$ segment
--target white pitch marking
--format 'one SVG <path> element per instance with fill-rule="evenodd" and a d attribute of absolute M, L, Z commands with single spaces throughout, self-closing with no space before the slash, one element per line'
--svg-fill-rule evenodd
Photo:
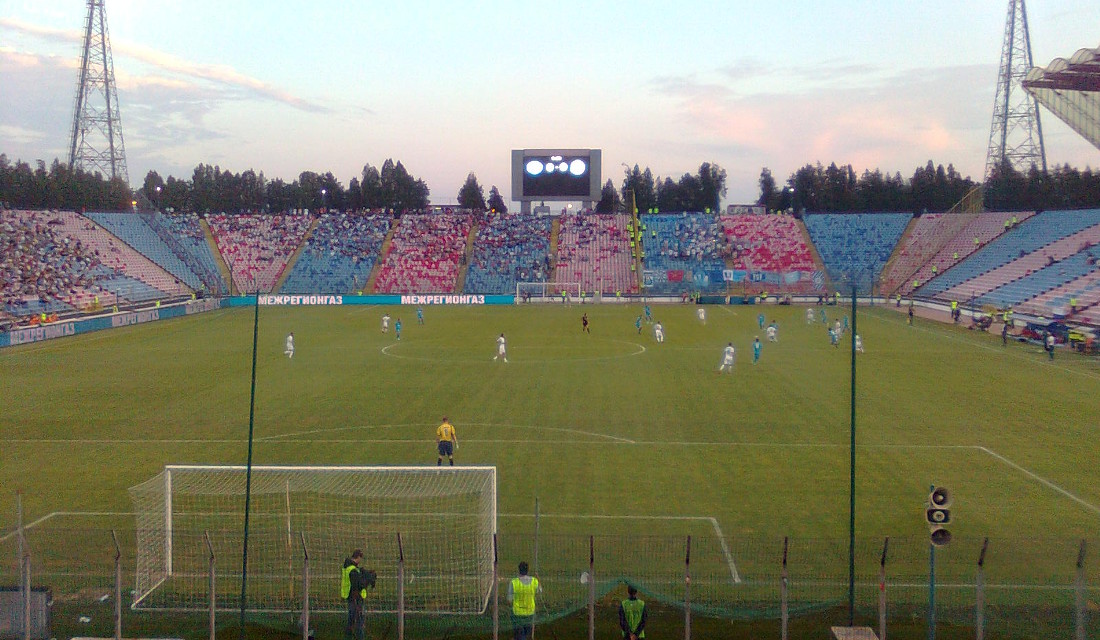
<path fill-rule="evenodd" d="M 541 430 L 569 433 L 599 438 L 626 444 L 634 444 L 633 440 L 616 436 L 574 429 L 531 425 L 523 425 L 492 423 L 463 423 L 467 426 L 478 426 Z M 401 424 L 367 425 L 312 430 L 287 434 L 280 434 L 259 439 L 256 441 L 271 442 L 277 440 L 330 432 L 395 427 L 430 427 L 433 423 L 406 423 Z M 485 442 L 490 443 L 497 442 L 501 443 L 510 442 L 531 442 L 527 440 L 484 439 L 474 439 L 464 438 L 463 442 Z M 422 442 L 423 439 L 381 439 L 368 441 L 375 442 Z M 332 440 L 322 440 L 328 443 Z"/>
<path fill-rule="evenodd" d="M 637 343 L 611 339 L 609 342 L 632 346 L 637 349 L 630 353 L 607 356 L 572 358 L 560 358 L 516 359 L 514 356 L 512 362 L 517 362 L 525 364 L 539 364 L 557 362 L 598 362 L 633 357 L 645 354 L 647 350 L 645 346 Z M 452 364 L 469 364 L 486 363 L 492 360 L 487 358 L 449 359 L 413 356 L 409 356 L 391 353 L 389 349 L 403 343 L 396 342 L 381 348 L 381 353 L 389 357 L 415 361 Z M 513 345 L 509 347 L 514 351 L 522 351 L 524 347 L 517 347 Z"/>
<path fill-rule="evenodd" d="M 1074 494 L 1046 479 L 986 447 L 976 447 L 1007 465 L 1021 472 L 1051 489 L 1067 497 L 1095 513 L 1100 515 L 1100 508 L 1086 501 Z"/>
<path fill-rule="evenodd" d="M 594 515 L 572 514 L 548 514 L 540 513 L 539 517 L 571 519 L 635 520 L 648 520 L 671 521 L 679 520 L 696 521 L 708 521 L 712 526 L 718 538 L 733 580 L 737 584 L 742 582 L 725 538 L 716 518 L 709 516 L 695 516 L 641 515 L 637 514 L 625 515 L 612 515 L 602 514 Z M 535 514 L 499 514 L 503 517 L 520 517 L 533 518 Z"/>
<path fill-rule="evenodd" d="M 96 517 L 123 516 L 134 515 L 130 512 L 90 512 L 68 511 L 55 511 L 39 518 L 23 526 L 25 531 L 47 521 L 56 516 L 83 516 Z M 18 530 L 16 530 L 0 538 L 0 542 L 7 541 L 18 534 Z"/>
<path fill-rule="evenodd" d="M 733 579 L 735 583 L 741 583 L 741 579 L 738 572 L 731 553 L 729 549 L 724 535 L 718 523 L 716 518 L 710 517 L 709 519 L 719 539 L 720 544 L 730 570 Z"/>

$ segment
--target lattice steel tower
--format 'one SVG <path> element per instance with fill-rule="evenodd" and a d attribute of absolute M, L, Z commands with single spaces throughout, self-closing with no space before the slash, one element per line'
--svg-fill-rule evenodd
<path fill-rule="evenodd" d="M 1034 165 L 1046 172 L 1046 160 L 1038 104 L 1034 97 L 1024 90 L 1022 83 L 1033 64 L 1028 24 L 1024 0 L 1009 0 L 1009 4 L 993 113 L 984 179 L 988 180 L 994 168 L 1007 161 L 1015 170 L 1026 173 Z"/>
<path fill-rule="evenodd" d="M 109 178 L 119 178 L 129 184 L 122 130 L 104 4 L 104 0 L 87 0 L 88 9 L 80 71 L 75 100 L 69 159 L 70 167 L 99 173 Z"/>

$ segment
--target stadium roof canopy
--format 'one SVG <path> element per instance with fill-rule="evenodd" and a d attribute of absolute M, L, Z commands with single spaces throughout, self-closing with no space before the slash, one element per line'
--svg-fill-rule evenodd
<path fill-rule="evenodd" d="M 1022 86 L 1043 105 L 1096 147 L 1100 149 L 1100 48 L 1079 49 L 1070 59 L 1057 58 L 1044 68 L 1035 67 L 1029 71 Z"/>

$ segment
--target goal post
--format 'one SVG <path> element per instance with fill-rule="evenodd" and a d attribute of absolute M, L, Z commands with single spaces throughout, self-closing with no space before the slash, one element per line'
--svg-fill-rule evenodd
<path fill-rule="evenodd" d="M 562 292 L 565 291 L 569 302 L 580 302 L 582 291 L 581 284 L 576 282 L 561 283 L 555 282 L 517 282 L 515 300 L 517 304 L 528 302 L 553 302 L 562 303 Z M 586 296 L 593 296 L 593 291 L 585 292 Z"/>
<path fill-rule="evenodd" d="M 476 614 L 484 612 L 492 589 L 493 543 L 497 518 L 495 466 L 252 466 L 249 524 L 248 609 L 274 612 L 299 610 L 301 599 L 302 550 L 297 540 L 307 540 L 312 584 L 309 600 L 314 610 L 341 610 L 345 605 L 338 595 L 342 564 L 355 548 L 364 550 L 364 568 L 376 571 L 379 583 L 367 601 L 372 611 L 396 611 L 397 535 L 401 535 L 406 571 L 405 610 L 432 614 Z M 246 466 L 170 465 L 155 477 L 129 490 L 136 518 L 135 609 L 199 610 L 208 606 L 208 538 L 217 559 L 218 609 L 235 609 L 232 592 L 240 592 L 246 475 Z"/>

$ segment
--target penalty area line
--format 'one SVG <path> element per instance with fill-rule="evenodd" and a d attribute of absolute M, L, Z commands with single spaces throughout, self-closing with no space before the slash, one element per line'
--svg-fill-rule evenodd
<path fill-rule="evenodd" d="M 716 518 L 711 516 L 683 516 L 661 515 L 641 515 L 637 514 L 623 515 L 591 514 L 550 514 L 540 513 L 539 518 L 585 519 L 606 520 L 619 520 L 702 521 L 710 523 L 718 539 L 732 579 L 735 583 L 740 584 L 742 580 L 724 534 Z M 534 518 L 534 514 L 523 514 L 501 513 L 499 517 L 524 518 Z"/>
<path fill-rule="evenodd" d="M 1031 471 L 989 448 L 982 446 L 977 448 L 1010 467 L 1019 471 L 1036 481 L 1070 499 L 1096 514 L 1100 515 L 1100 508 L 1074 494 L 1045 478 Z"/>

